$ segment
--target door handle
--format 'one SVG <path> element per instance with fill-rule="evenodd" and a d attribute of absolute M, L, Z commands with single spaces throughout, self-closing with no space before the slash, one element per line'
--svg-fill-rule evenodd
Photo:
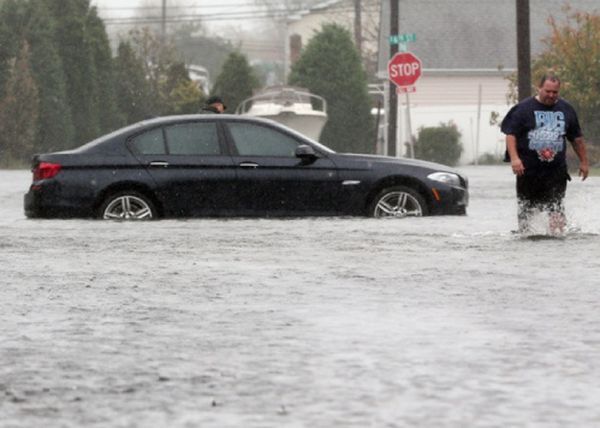
<path fill-rule="evenodd" d="M 238 165 L 242 168 L 253 168 L 253 169 L 258 167 L 259 166 L 257 163 L 251 162 L 243 162 Z"/>
<path fill-rule="evenodd" d="M 153 161 L 149 163 L 150 168 L 151 167 L 168 167 L 169 165 L 169 163 L 165 161 Z"/>

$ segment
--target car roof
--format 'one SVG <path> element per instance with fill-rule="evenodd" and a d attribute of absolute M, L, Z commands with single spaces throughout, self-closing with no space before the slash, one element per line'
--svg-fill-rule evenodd
<path fill-rule="evenodd" d="M 187 115 L 180 115 L 164 116 L 147 119 L 138 123 L 141 125 L 161 125 L 185 121 L 219 121 L 232 120 L 254 122 L 260 122 L 272 125 L 279 125 L 277 122 L 267 119 L 251 116 L 253 117 L 231 114 L 189 114 Z"/>

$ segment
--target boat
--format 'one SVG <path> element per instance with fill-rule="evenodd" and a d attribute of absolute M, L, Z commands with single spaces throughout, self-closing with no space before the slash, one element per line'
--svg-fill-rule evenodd
<path fill-rule="evenodd" d="M 187 66 L 187 69 L 190 79 L 202 90 L 203 94 L 208 95 L 210 91 L 211 82 L 210 81 L 210 76 L 208 70 L 204 67 L 199 65 L 191 64 Z"/>
<path fill-rule="evenodd" d="M 236 114 L 267 118 L 285 125 L 301 133 L 318 142 L 322 130 L 327 120 L 327 103 L 323 97 L 310 93 L 307 89 L 293 86 L 271 86 L 264 89 L 242 102 L 236 109 Z"/>

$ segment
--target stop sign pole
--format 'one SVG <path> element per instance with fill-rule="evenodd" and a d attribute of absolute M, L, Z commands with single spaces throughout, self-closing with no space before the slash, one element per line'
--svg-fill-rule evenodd
<path fill-rule="evenodd" d="M 396 93 L 400 93 L 404 92 L 406 95 L 406 130 L 407 138 L 406 142 L 410 151 L 409 156 L 414 159 L 414 147 L 412 137 L 412 130 L 410 112 L 410 105 L 409 92 L 414 92 L 416 89 L 415 84 L 421 76 L 422 66 L 420 59 L 410 52 L 403 51 L 394 54 L 388 63 L 388 74 L 390 81 L 396 85 Z M 396 140 L 396 148 L 395 152 L 399 155 L 400 151 L 399 137 Z M 400 109 L 397 106 L 396 110 Z"/>

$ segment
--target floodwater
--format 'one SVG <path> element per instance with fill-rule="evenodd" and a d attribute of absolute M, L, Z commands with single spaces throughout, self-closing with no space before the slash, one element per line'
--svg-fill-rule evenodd
<path fill-rule="evenodd" d="M 31 176 L 27 171 L 0 171 L 0 427 L 591 427 L 600 424 L 600 178 L 570 182 L 566 204 L 571 230 L 564 239 L 523 239 L 510 231 L 516 228 L 516 204 L 510 167 L 463 167 L 472 187 L 468 216 L 383 220 L 356 218 L 195 220 L 128 223 L 70 220 L 25 220 L 22 211 L 22 198 Z"/>

